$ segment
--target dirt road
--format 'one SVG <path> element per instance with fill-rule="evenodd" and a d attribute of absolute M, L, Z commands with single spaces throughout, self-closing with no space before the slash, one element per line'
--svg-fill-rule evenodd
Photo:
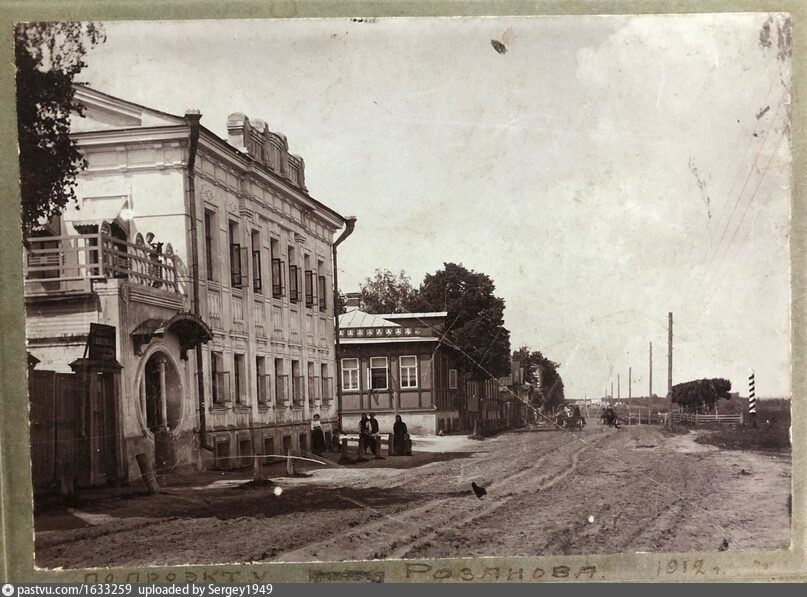
<path fill-rule="evenodd" d="M 386 468 L 396 462 L 383 461 L 384 468 L 333 468 L 316 470 L 310 478 L 275 479 L 276 486 L 245 490 L 232 475 L 219 481 L 165 488 L 160 495 L 96 502 L 70 511 L 52 510 L 37 516 L 37 564 L 49 567 L 330 560 L 393 558 L 607 553 L 632 551 L 718 550 L 725 539 L 729 550 L 786 548 L 789 544 L 790 456 L 725 450 L 694 443 L 694 434 L 666 436 L 655 427 L 637 426 L 615 430 L 592 426 L 582 433 L 554 431 L 509 433 L 481 442 L 444 440 L 456 454 L 415 468 Z M 488 495 L 478 501 L 469 488 L 472 480 L 487 488 Z"/>

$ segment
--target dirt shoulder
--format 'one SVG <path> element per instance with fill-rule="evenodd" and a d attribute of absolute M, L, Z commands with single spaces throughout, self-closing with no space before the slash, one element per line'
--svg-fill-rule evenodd
<path fill-rule="evenodd" d="M 418 466 L 397 468 L 386 460 L 355 467 L 330 467 L 309 471 L 310 477 L 272 479 L 274 484 L 247 490 L 238 487 L 246 478 L 221 478 L 201 486 L 180 484 L 154 496 L 104 500 L 71 510 L 47 512 L 37 517 L 36 554 L 38 566 L 89 566 L 331 560 L 388 558 L 579 554 L 636 551 L 718 550 L 725 539 L 729 549 L 775 549 L 789 546 L 790 460 L 780 455 L 722 449 L 696 442 L 695 434 L 665 435 L 656 427 L 634 426 L 614 431 L 591 425 L 583 434 L 557 431 L 505 434 L 474 444 L 471 451 L 441 456 Z M 479 501 L 469 488 L 472 480 L 488 489 L 488 495 Z"/>

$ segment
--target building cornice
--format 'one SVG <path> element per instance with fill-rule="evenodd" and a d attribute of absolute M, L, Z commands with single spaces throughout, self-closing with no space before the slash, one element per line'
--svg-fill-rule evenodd
<path fill-rule="evenodd" d="M 295 203 L 302 211 L 307 212 L 318 219 L 321 224 L 335 231 L 344 226 L 344 218 L 335 211 L 294 186 L 287 180 L 269 171 L 253 159 L 214 134 L 202 126 L 199 144 L 200 148 L 232 168 L 240 177 L 253 180 L 280 194 L 286 199 Z M 186 124 L 172 126 L 119 128 L 111 130 L 87 131 L 77 132 L 72 135 L 80 148 L 87 150 L 105 149 L 122 145 L 145 145 L 151 143 L 175 142 L 184 145 L 188 142 L 189 128 Z"/>
<path fill-rule="evenodd" d="M 302 209 L 307 209 L 315 213 L 321 219 L 323 224 L 336 230 L 344 226 L 344 218 L 335 211 L 293 186 L 290 182 L 276 174 L 269 171 L 253 159 L 203 127 L 200 137 L 200 147 L 206 149 L 223 161 L 236 168 L 244 178 L 251 178 L 283 194 L 288 199 L 297 202 Z"/>

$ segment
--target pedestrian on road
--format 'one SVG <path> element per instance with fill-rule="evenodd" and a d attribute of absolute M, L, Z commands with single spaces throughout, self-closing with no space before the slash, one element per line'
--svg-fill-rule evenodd
<path fill-rule="evenodd" d="M 409 437 L 407 426 L 402 420 L 401 415 L 396 415 L 393 427 L 393 451 L 395 455 L 411 455 L 411 451 L 408 449 Z"/>
<path fill-rule="evenodd" d="M 322 428 L 321 419 L 319 414 L 314 414 L 311 423 L 313 452 L 318 455 L 322 454 L 326 448 L 325 436 Z"/>
<path fill-rule="evenodd" d="M 359 423 L 359 436 L 360 448 L 359 452 L 366 454 L 367 450 L 370 445 L 369 421 L 366 413 L 362 413 Z"/>
<path fill-rule="evenodd" d="M 380 442 L 379 429 L 379 424 L 375 417 L 375 414 L 371 411 L 369 420 L 370 432 L 370 436 L 372 451 L 375 455 L 377 453 L 378 443 Z"/>

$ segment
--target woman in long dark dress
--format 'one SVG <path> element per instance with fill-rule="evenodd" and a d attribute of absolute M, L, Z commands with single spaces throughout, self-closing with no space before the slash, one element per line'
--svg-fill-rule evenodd
<path fill-rule="evenodd" d="M 360 443 L 359 451 L 360 455 L 366 454 L 370 447 L 370 443 L 369 420 L 366 413 L 362 413 L 359 423 L 359 439 Z"/>
<path fill-rule="evenodd" d="M 313 452 L 318 455 L 323 453 L 326 449 L 324 432 L 323 431 L 319 414 L 314 414 L 311 424 L 312 434 L 312 442 Z"/>
<path fill-rule="evenodd" d="M 408 435 L 407 428 L 400 415 L 396 415 L 393 427 L 393 441 L 394 447 L 393 447 L 395 455 L 408 455 L 407 444 Z"/>

